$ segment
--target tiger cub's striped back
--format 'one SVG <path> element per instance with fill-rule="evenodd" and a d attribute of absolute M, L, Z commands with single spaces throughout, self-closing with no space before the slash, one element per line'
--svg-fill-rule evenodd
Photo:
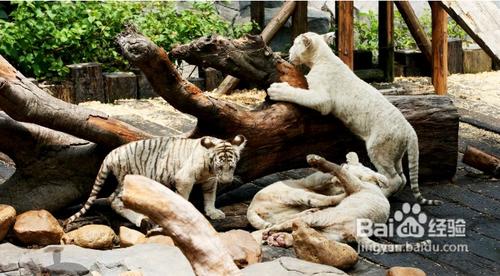
<path fill-rule="evenodd" d="M 219 210 L 215 209 L 214 205 L 217 182 L 223 183 L 232 182 L 235 168 L 240 157 L 240 153 L 246 142 L 245 136 L 238 135 L 231 140 L 222 140 L 212 137 L 206 137 L 195 139 L 172 137 L 160 137 L 132 142 L 117 148 L 110 152 L 105 158 L 98 173 L 90 196 L 80 211 L 64 221 L 66 225 L 70 223 L 85 213 L 94 202 L 106 179 L 110 172 L 115 176 L 119 184 L 117 188 L 109 198 L 112 203 L 113 209 L 136 224 L 140 224 L 137 217 L 131 219 L 125 214 L 133 211 L 128 210 L 124 213 L 122 204 L 113 204 L 114 201 L 121 201 L 117 195 L 121 194 L 123 178 L 128 174 L 136 174 L 148 177 L 170 188 L 175 188 L 181 196 L 187 199 L 194 183 L 199 183 L 203 185 L 205 201 L 205 212 L 212 218 L 221 218 L 224 214 Z"/>

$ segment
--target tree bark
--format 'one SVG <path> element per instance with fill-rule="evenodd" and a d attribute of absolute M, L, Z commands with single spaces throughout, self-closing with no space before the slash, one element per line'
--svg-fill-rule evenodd
<path fill-rule="evenodd" d="M 32 124 L 18 122 L 12 119 L 3 112 L 0 112 L 0 151 L 6 153 L 15 163 L 17 171 L 5 182 L 0 184 L 0 203 L 12 205 L 19 212 L 39 208 L 54 211 L 66 206 L 84 195 L 88 195 L 97 171 L 106 152 L 93 143 L 69 135 Z"/>
<path fill-rule="evenodd" d="M 13 205 L 18 212 L 39 208 L 55 211 L 68 205 L 72 202 L 89 194 L 101 162 L 107 152 L 120 145 L 136 140 L 152 137 L 152 135 L 113 118 L 104 113 L 95 111 L 62 101 L 49 95 L 27 79 L 0 56 L 0 107 L 3 111 L 0 116 L 0 151 L 12 158 L 16 165 L 16 172 L 5 182 L 0 185 L 0 203 Z"/>
<path fill-rule="evenodd" d="M 192 136 L 210 135 L 222 138 L 232 137 L 236 134 L 244 134 L 248 139 L 246 149 L 242 154 L 237 173 L 244 180 L 250 180 L 277 171 L 307 166 L 305 156 L 311 153 L 315 153 L 335 162 L 343 161 L 347 152 L 353 150 L 366 157 L 363 142 L 351 134 L 340 121 L 332 116 L 320 116 L 317 112 L 286 103 L 268 103 L 256 110 L 249 111 L 233 104 L 205 96 L 200 90 L 181 78 L 168 58 L 167 53 L 132 28 L 120 35 L 117 40 L 126 58 L 144 72 L 158 94 L 179 110 L 192 115 L 198 118 L 197 130 Z M 198 65 L 210 66 L 240 78 L 244 78 L 266 88 L 275 81 L 285 81 L 296 87 L 306 88 L 307 84 L 302 74 L 292 66 L 272 53 L 257 35 L 235 40 L 227 40 L 220 37 L 203 38 L 173 50 L 171 54 Z M 387 98 L 400 109 L 416 130 L 420 141 L 420 176 L 422 180 L 437 181 L 451 179 L 455 173 L 457 157 L 458 114 L 450 99 L 446 97 L 424 96 L 395 96 Z"/>
<path fill-rule="evenodd" d="M 220 240 L 216 231 L 200 212 L 190 203 L 177 194 L 161 184 L 143 176 L 135 175 L 127 175 L 125 178 L 122 198 L 125 206 L 148 217 L 163 228 L 164 233 L 172 238 L 177 247 L 181 250 L 190 262 L 197 276 L 198 275 L 241 275 L 238 269 L 221 240 Z"/>
<path fill-rule="evenodd" d="M 464 163 L 482 171 L 487 174 L 491 175 L 495 177 L 500 177 L 500 159 L 497 157 L 482 151 L 472 146 L 467 146 L 466 150 L 463 156 L 463 161 Z"/>

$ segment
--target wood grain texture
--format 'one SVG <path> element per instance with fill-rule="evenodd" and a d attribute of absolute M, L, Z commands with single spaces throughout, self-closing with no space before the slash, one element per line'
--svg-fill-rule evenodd
<path fill-rule="evenodd" d="M 242 275 L 222 242 L 219 238 L 216 231 L 202 214 L 189 202 L 177 194 L 161 184 L 144 176 L 134 175 L 127 175 L 124 180 L 123 194 L 122 198 L 125 206 L 148 217 L 163 228 L 163 232 L 174 240 L 175 245 L 180 249 L 190 262 L 196 275 L 205 276 L 225 276 Z"/>
<path fill-rule="evenodd" d="M 493 60 L 500 63 L 500 9 L 491 1 L 439 1 L 441 5 L 456 22 L 468 33 L 470 37 L 488 53 Z"/>
<path fill-rule="evenodd" d="M 435 90 L 438 95 L 445 95 L 447 91 L 448 62 L 447 61 L 448 56 L 447 33 L 447 15 L 445 11 L 438 2 L 429 2 L 431 6 L 432 18 L 432 80 Z"/>
<path fill-rule="evenodd" d="M 353 1 L 336 1 L 336 19 L 337 23 L 336 38 L 336 42 L 338 54 L 339 58 L 352 69 L 354 64 L 354 37 L 353 12 L 354 8 Z"/>

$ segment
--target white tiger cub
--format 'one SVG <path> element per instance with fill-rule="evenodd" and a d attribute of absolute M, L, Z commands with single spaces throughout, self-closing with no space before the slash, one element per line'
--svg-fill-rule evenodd
<path fill-rule="evenodd" d="M 247 218 L 250 224 L 257 229 L 264 229 L 291 219 L 299 217 L 318 210 L 317 208 L 332 206 L 337 205 L 345 196 L 342 188 L 337 186 L 336 179 L 330 174 L 320 172 L 316 172 L 306 177 L 299 179 L 290 179 L 276 182 L 260 190 L 253 198 L 247 210 Z"/>
<path fill-rule="evenodd" d="M 233 181 L 234 171 L 239 160 L 241 151 L 246 143 L 246 138 L 242 135 L 237 135 L 231 140 L 222 140 L 208 136 L 197 139 L 193 139 L 174 137 L 161 137 L 131 142 L 115 149 L 106 156 L 97 175 L 91 194 L 81 210 L 66 220 L 64 224 L 69 224 L 86 212 L 94 202 L 109 173 L 113 173 L 118 181 L 118 188 L 107 198 L 111 203 L 111 207 L 118 213 L 139 227 L 146 217 L 124 207 L 121 198 L 123 179 L 128 174 L 139 174 L 150 178 L 170 188 L 174 188 L 183 197 L 187 200 L 195 183 L 202 184 L 204 203 L 204 210 L 207 216 L 213 219 L 221 219 L 225 217 L 224 213 L 215 207 L 216 188 L 218 183 L 229 183 Z"/>
<path fill-rule="evenodd" d="M 295 88 L 286 83 L 273 83 L 268 90 L 268 94 L 272 100 L 292 102 L 319 111 L 323 115 L 332 114 L 339 119 L 356 135 L 365 141 L 368 154 L 377 171 L 387 177 L 389 181 L 388 185 L 382 187 L 384 194 L 389 196 L 403 189 L 406 182 L 402 166 L 402 157 L 406 151 L 408 154 L 411 189 L 419 204 L 428 205 L 441 205 L 441 201 L 424 199 L 420 192 L 418 184 L 418 165 L 419 153 L 417 136 L 413 128 L 404 117 L 401 112 L 373 87 L 356 76 L 332 51 L 321 35 L 309 32 L 298 36 L 290 50 L 290 61 L 296 65 L 303 64 L 311 68 L 306 78 L 310 89 Z"/>
<path fill-rule="evenodd" d="M 349 163 L 342 166 L 332 163 L 317 155 L 308 155 L 307 158 L 309 164 L 319 170 L 336 176 L 339 182 L 344 188 L 347 195 L 336 207 L 330 207 L 282 223 L 274 226 L 264 231 L 262 238 L 272 245 L 279 246 L 289 246 L 293 243 L 293 239 L 289 233 L 292 229 L 293 224 L 300 221 L 313 228 L 324 235 L 329 239 L 341 242 L 351 242 L 355 241 L 360 245 L 370 250 L 378 252 L 398 252 L 407 251 L 419 246 L 430 244 L 429 240 L 414 244 L 383 244 L 373 241 L 365 233 L 358 233 L 356 228 L 358 219 L 370 220 L 373 223 L 386 223 L 390 213 L 390 203 L 377 184 L 367 181 L 363 181 L 350 171 L 356 171 L 356 167 L 362 165 L 359 163 Z"/>
<path fill-rule="evenodd" d="M 247 216 L 248 220 L 253 227 L 257 229 L 264 229 L 280 223 L 312 213 L 322 208 L 335 206 L 346 197 L 344 190 L 337 178 L 328 173 L 318 171 L 304 178 L 279 181 L 268 186 L 259 191 L 253 198 L 247 210 Z M 349 152 L 346 156 L 347 163 L 343 165 L 351 174 L 366 182 L 370 182 L 374 184 L 383 185 L 387 182 L 387 178 L 380 174 L 361 164 L 358 159 L 358 155 L 354 152 Z"/>

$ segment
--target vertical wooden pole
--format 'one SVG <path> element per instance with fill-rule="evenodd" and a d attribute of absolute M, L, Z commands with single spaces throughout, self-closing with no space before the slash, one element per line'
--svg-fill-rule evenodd
<path fill-rule="evenodd" d="M 292 15 L 292 28 L 291 32 L 292 34 L 292 38 L 291 36 L 292 41 L 299 35 L 303 33 L 307 32 L 308 28 L 307 9 L 308 4 L 307 1 L 297 1 L 297 4 L 294 11 Z"/>
<path fill-rule="evenodd" d="M 394 41 L 393 34 L 394 10 L 392 1 L 379 1 L 379 24 L 378 28 L 379 48 L 379 66 L 384 72 L 384 77 L 385 81 L 390 82 L 394 82 Z"/>
<path fill-rule="evenodd" d="M 262 1 L 251 1 L 251 7 L 250 5 L 251 15 L 251 20 L 255 22 L 256 22 L 260 29 L 254 28 L 252 31 L 253 34 L 258 34 L 264 29 L 265 17 L 264 2 Z"/>
<path fill-rule="evenodd" d="M 431 6 L 432 16 L 432 70 L 433 68 L 432 79 L 435 91 L 438 95 L 445 95 L 447 92 L 447 86 L 448 64 L 447 60 L 448 56 L 447 29 L 447 12 L 441 7 L 439 2 L 433 1 L 429 2 Z"/>
<path fill-rule="evenodd" d="M 339 58 L 353 70 L 354 42 L 353 19 L 353 1 L 336 1 L 336 10 L 337 32 L 336 36 L 337 42 L 336 42 L 338 53 Z"/>

